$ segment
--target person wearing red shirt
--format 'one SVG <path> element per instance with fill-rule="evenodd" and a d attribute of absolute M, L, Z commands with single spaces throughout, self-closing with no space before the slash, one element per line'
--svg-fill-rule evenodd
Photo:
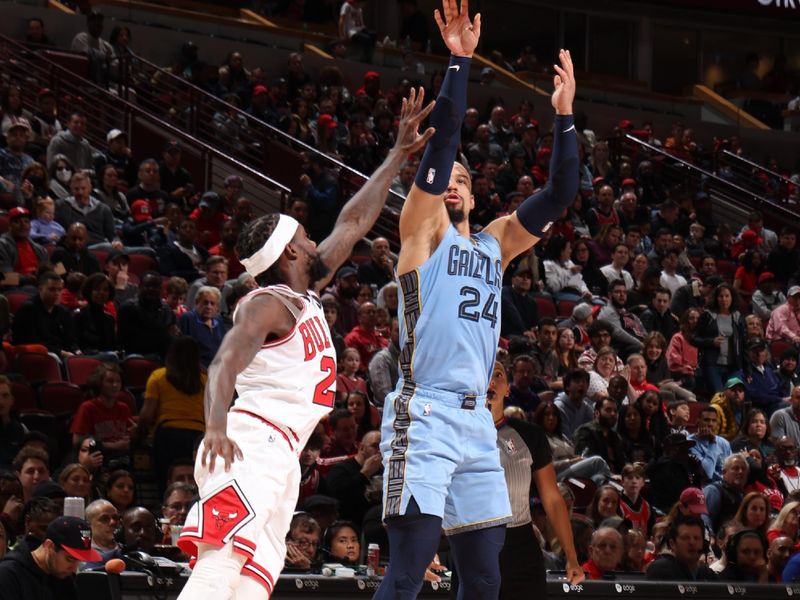
<path fill-rule="evenodd" d="M 376 328 L 376 308 L 374 304 L 370 302 L 364 302 L 358 309 L 358 323 L 345 337 L 345 343 L 347 347 L 355 348 L 359 352 L 360 360 L 360 370 L 366 373 L 370 361 L 376 353 L 388 345 L 389 340 L 381 335 Z"/>
<path fill-rule="evenodd" d="M 22 207 L 15 207 L 8 211 L 9 223 L 9 230 L 0 237 L 0 273 L 16 272 L 25 277 L 35 276 L 40 265 L 48 261 L 48 254 L 44 247 L 30 240 L 30 214 L 28 210 Z"/>
<path fill-rule="evenodd" d="M 589 580 L 602 580 L 605 573 L 616 570 L 623 556 L 624 546 L 622 536 L 617 530 L 610 527 L 601 527 L 593 534 L 590 545 L 589 554 L 590 558 L 581 566 L 587 574 Z"/>
<path fill-rule="evenodd" d="M 239 225 L 237 221 L 230 219 L 224 222 L 221 229 L 221 238 L 220 243 L 209 248 L 209 255 L 219 255 L 225 257 L 228 261 L 228 275 L 231 279 L 235 279 L 245 271 L 244 267 L 240 262 L 237 254 L 235 248 L 239 233 Z"/>
<path fill-rule="evenodd" d="M 206 248 L 210 248 L 221 243 L 221 225 L 230 218 L 221 210 L 222 200 L 217 192 L 207 191 L 201 197 L 197 208 L 193 210 L 189 217 L 192 220 L 196 222 L 198 235 L 197 239 L 200 244 Z"/>
<path fill-rule="evenodd" d="M 73 444 L 77 446 L 86 436 L 91 436 L 103 444 L 105 449 L 118 456 L 126 454 L 130 448 L 131 433 L 135 426 L 129 406 L 124 402 L 118 400 L 118 395 L 122 387 L 120 367 L 114 363 L 103 363 L 96 368 L 87 382 L 95 397 L 82 403 L 79 407 L 69 431 L 73 434 Z"/>

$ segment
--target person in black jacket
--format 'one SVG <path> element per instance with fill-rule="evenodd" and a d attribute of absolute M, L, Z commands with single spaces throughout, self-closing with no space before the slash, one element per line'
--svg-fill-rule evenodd
<path fill-rule="evenodd" d="M 197 236 L 196 221 L 187 218 L 182 221 L 178 230 L 178 237 L 175 241 L 169 242 L 158 250 L 161 274 L 167 276 L 180 276 L 190 283 L 205 275 L 203 270 L 208 258 L 208 253 L 206 249 L 196 244 Z"/>
<path fill-rule="evenodd" d="M 100 352 L 114 352 L 117 348 L 114 317 L 105 310 L 108 302 L 114 300 L 115 290 L 107 276 L 102 273 L 95 273 L 85 280 L 81 290 L 82 297 L 87 301 L 86 305 L 73 313 L 73 322 L 78 346 L 84 354 L 96 354 Z"/>
<path fill-rule="evenodd" d="M 511 285 L 503 286 L 501 293 L 501 313 L 503 317 L 501 321 L 501 336 L 506 337 L 513 335 L 524 335 L 529 332 L 529 337 L 533 337 L 533 330 L 538 322 L 538 310 L 536 302 L 529 294 L 532 287 L 533 272 L 526 261 L 521 261 L 514 273 L 511 280 Z"/>
<path fill-rule="evenodd" d="M 88 231 L 83 223 L 75 222 L 69 226 L 65 235 L 60 241 L 50 259 L 53 265 L 62 264 L 65 269 L 66 273 L 79 272 L 87 276 L 102 271 L 97 258 L 87 250 L 86 245 L 88 238 Z"/>
<path fill-rule="evenodd" d="M 627 462 L 623 442 L 619 434 L 614 429 L 617 424 L 618 410 L 616 401 L 608 397 L 603 397 L 595 402 L 595 420 L 580 426 L 573 434 L 576 454 L 584 456 L 599 456 L 604 459 L 614 473 L 620 473 Z"/>
<path fill-rule="evenodd" d="M 651 563 L 646 572 L 646 579 L 657 581 L 675 581 L 687 583 L 695 581 L 717 581 L 717 575 L 706 566 L 699 563 L 699 559 L 704 555 L 704 536 L 705 528 L 701 519 L 697 516 L 680 514 L 670 525 L 665 538 L 672 554 L 664 553 Z"/>
<path fill-rule="evenodd" d="M 163 359 L 173 337 L 179 335 L 174 312 L 160 297 L 161 279 L 156 272 L 148 272 L 142 277 L 138 298 L 123 305 L 120 309 L 118 315 L 119 337 L 123 349 L 129 354 L 134 353 L 149 356 L 157 355 Z"/>
<path fill-rule="evenodd" d="M 20 448 L 27 430 L 18 419 L 14 411 L 14 399 L 11 386 L 11 381 L 4 375 L 0 375 L 0 470 L 8 470 L 12 468 L 13 459 Z"/>
<path fill-rule="evenodd" d="M 369 508 L 380 500 L 380 496 L 373 496 L 371 501 L 366 495 L 372 483 L 373 477 L 382 475 L 383 470 L 380 449 L 380 431 L 370 431 L 365 434 L 358 447 L 358 451 L 353 457 L 332 466 L 327 476 L 328 493 L 340 501 L 340 518 L 353 521 L 359 524 L 363 522 L 364 516 Z"/>
<path fill-rule="evenodd" d="M 745 353 L 745 343 L 744 320 L 737 308 L 739 304 L 738 296 L 732 286 L 723 282 L 712 293 L 708 309 L 703 312 L 694 331 L 690 336 L 690 342 L 700 350 L 700 366 L 703 371 L 709 392 L 714 393 L 722 390 L 724 382 L 742 369 L 742 358 Z"/>
<path fill-rule="evenodd" d="M 91 528 L 85 520 L 74 517 L 59 517 L 47 526 L 45 540 L 33 550 L 23 541 L 0 562 L 0 600 L 17 600 L 25 598 L 40 600 L 62 600 L 76 597 L 74 588 L 68 580 L 72 579 L 77 571 L 81 561 L 99 561 L 101 558 L 99 553 L 91 547 Z"/>
<path fill-rule="evenodd" d="M 63 286 L 63 282 L 60 276 L 54 272 L 50 271 L 41 275 L 38 287 L 38 294 L 23 304 L 16 313 L 13 326 L 13 341 L 14 345 L 27 344 L 40 344 L 46 346 L 49 351 L 63 358 L 71 355 L 77 350 L 70 312 L 58 302 Z"/>

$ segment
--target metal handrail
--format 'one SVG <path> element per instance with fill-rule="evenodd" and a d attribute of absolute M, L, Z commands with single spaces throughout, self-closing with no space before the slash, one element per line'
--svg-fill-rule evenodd
<path fill-rule="evenodd" d="M 148 111 L 158 113 L 159 103 L 151 100 L 151 82 L 156 79 L 158 91 L 162 94 L 170 94 L 187 104 L 181 107 L 186 115 L 185 125 L 190 134 L 198 138 L 207 139 L 230 155 L 257 169 L 269 169 L 270 165 L 264 156 L 264 144 L 268 141 L 273 141 L 298 153 L 305 152 L 319 157 L 329 170 L 337 174 L 340 187 L 340 197 L 344 200 L 363 186 L 369 176 L 302 141 L 291 136 L 280 129 L 230 104 L 177 75 L 134 54 L 121 69 L 122 77 L 120 92 L 123 97 L 136 93 L 136 103 L 141 106 L 153 101 Z M 399 246 L 398 222 L 400 210 L 405 200 L 404 196 L 390 190 L 384 208 L 368 237 L 386 237 L 396 250 Z M 241 144 L 232 140 L 213 136 L 213 132 L 206 126 L 213 116 L 224 111 L 246 126 L 240 134 Z M 270 173 L 285 186 L 298 192 L 298 181 L 290 180 L 285 173 Z"/>
<path fill-rule="evenodd" d="M 737 161 L 745 166 L 741 168 L 749 168 L 749 174 L 757 173 L 764 174 L 768 179 L 776 180 L 779 184 L 779 194 L 778 199 L 785 202 L 788 198 L 788 193 L 789 187 L 795 185 L 793 181 L 785 176 L 761 165 L 747 158 L 731 152 L 726 149 L 721 151 L 721 155 L 733 162 Z"/>
<path fill-rule="evenodd" d="M 798 215 L 790 209 L 736 183 L 721 177 L 714 173 L 685 160 L 660 148 L 654 146 L 627 133 L 626 140 L 636 145 L 651 155 L 659 157 L 662 162 L 675 166 L 683 172 L 697 180 L 699 187 L 715 193 L 729 203 L 742 211 L 747 212 L 757 209 L 762 211 L 769 225 L 795 221 Z"/>
<path fill-rule="evenodd" d="M 35 52 L 13 39 L 0 35 L 3 47 L 9 49 L 8 59 L 24 67 L 19 76 L 23 81 L 33 79 L 39 86 L 65 90 L 67 94 L 59 94 L 62 104 L 74 108 L 82 108 L 81 99 L 87 96 L 100 103 L 99 107 L 107 110 L 95 113 L 88 123 L 87 138 L 97 147 L 105 147 L 105 133 L 109 128 L 123 126 L 135 116 L 168 133 L 170 137 L 180 140 L 188 147 L 194 147 L 204 157 L 211 157 L 227 165 L 279 194 L 281 198 L 281 204 L 285 204 L 291 191 L 288 187 L 265 174 L 258 169 L 228 154 L 183 130 L 159 116 L 147 111 L 128 99 L 112 93 L 107 89 L 78 75 L 49 58 L 43 52 Z M 210 174 L 206 172 L 206 182 Z"/>

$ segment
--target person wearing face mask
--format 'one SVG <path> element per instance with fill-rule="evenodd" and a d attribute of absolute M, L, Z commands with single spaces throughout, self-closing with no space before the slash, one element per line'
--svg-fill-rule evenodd
<path fill-rule="evenodd" d="M 49 184 L 49 189 L 50 195 L 56 199 L 68 198 L 71 194 L 70 187 L 70 181 L 75 170 L 71 162 L 67 156 L 63 154 L 58 154 L 53 157 L 53 162 L 48 164 L 48 171 L 50 179 Z"/>

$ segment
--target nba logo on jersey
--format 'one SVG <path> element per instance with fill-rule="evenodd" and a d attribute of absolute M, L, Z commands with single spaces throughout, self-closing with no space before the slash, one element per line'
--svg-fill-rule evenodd
<path fill-rule="evenodd" d="M 430 403 L 426 403 L 423 408 L 423 415 L 428 417 L 431 413 L 432 407 Z"/>
<path fill-rule="evenodd" d="M 431 167 L 428 171 L 426 179 L 426 183 L 431 184 L 434 182 L 434 181 L 436 170 L 432 168 Z"/>
<path fill-rule="evenodd" d="M 508 454 L 514 454 L 516 450 L 513 440 L 509 439 L 506 442 L 506 450 Z"/>

